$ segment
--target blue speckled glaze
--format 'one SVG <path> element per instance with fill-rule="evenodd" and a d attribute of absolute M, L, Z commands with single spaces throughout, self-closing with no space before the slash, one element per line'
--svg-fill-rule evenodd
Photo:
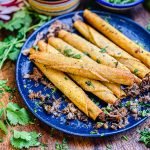
<path fill-rule="evenodd" d="M 123 10 L 124 9 L 125 10 L 133 7 L 145 1 L 143 0 L 136 0 L 133 2 L 125 4 L 116 4 L 108 2 L 106 1 L 108 0 L 96 0 L 96 2 L 105 7 L 108 8 L 116 10 Z"/>
<path fill-rule="evenodd" d="M 94 131 L 92 126 L 93 122 L 90 118 L 88 122 L 89 123 L 84 123 L 77 120 L 73 121 L 72 120 L 68 126 L 65 121 L 65 116 L 63 115 L 57 118 L 51 115 L 48 115 L 38 103 L 38 100 L 31 101 L 28 97 L 29 90 L 37 91 L 41 90 L 43 94 L 50 94 L 51 97 L 52 95 L 52 90 L 50 89 L 46 89 L 43 84 L 36 87 L 34 82 L 28 79 L 23 78 L 24 74 L 31 72 L 33 68 L 34 64 L 29 60 L 27 56 L 24 56 L 21 52 L 18 58 L 16 69 L 16 79 L 18 88 L 21 95 L 25 103 L 33 114 L 43 122 L 48 125 L 66 133 L 74 135 L 89 137 L 98 137 L 111 135 L 123 132 L 124 131 L 128 130 L 138 125 L 143 122 L 146 118 L 146 117 L 139 120 L 134 120 L 133 117 L 129 117 L 129 120 L 130 124 L 125 127 L 126 128 L 115 130 L 107 129 L 103 129 L 103 128 L 98 130 L 98 134 L 90 134 L 90 131 Z M 143 28 L 134 22 L 124 17 L 104 12 L 94 11 L 95 12 L 99 15 L 104 18 L 107 18 L 112 25 L 117 28 L 127 36 L 133 40 L 138 42 L 142 44 L 149 52 L 150 50 L 150 38 L 150 34 Z M 71 25 L 72 21 L 72 19 L 71 19 L 75 13 L 75 12 L 65 15 L 61 16 L 54 19 L 53 19 L 42 26 L 31 35 L 27 40 L 23 46 L 21 51 L 24 51 L 23 50 L 31 47 L 38 33 L 41 32 L 47 33 L 48 27 L 55 21 L 59 19 L 63 22 L 69 24 L 67 25 Z M 106 105 L 106 104 L 98 100 L 99 99 L 93 96 L 93 95 L 88 93 L 89 96 L 94 98 L 97 102 L 100 102 L 100 107 Z M 59 91 L 57 90 L 54 95 L 57 98 L 61 97 L 64 95 Z M 65 107 L 67 103 L 66 101 L 63 101 L 61 105 L 61 109 Z M 82 15 L 83 13 L 82 11 L 78 11 L 79 15 Z M 128 99 L 124 99 L 123 102 L 124 102 Z"/>

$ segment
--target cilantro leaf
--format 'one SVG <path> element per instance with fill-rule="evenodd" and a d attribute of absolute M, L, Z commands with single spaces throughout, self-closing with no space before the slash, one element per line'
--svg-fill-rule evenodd
<path fill-rule="evenodd" d="M 6 126 L 2 120 L 0 120 L 0 128 L 6 135 L 8 132 L 8 131 Z"/>
<path fill-rule="evenodd" d="M 149 149 L 150 147 L 150 129 L 145 129 L 141 131 L 139 131 L 140 135 L 140 137 L 139 141 L 144 143 Z"/>
<path fill-rule="evenodd" d="M 14 135 L 13 135 L 15 139 L 21 138 L 22 139 L 28 141 L 32 140 L 31 139 L 30 133 L 28 132 L 23 131 L 21 132 L 15 130 L 14 133 Z"/>
<path fill-rule="evenodd" d="M 24 10 L 19 10 L 21 11 L 17 11 L 16 14 L 15 12 L 12 19 L 8 22 L 2 25 L 3 28 L 7 30 L 12 31 L 19 29 L 23 30 L 25 26 L 26 28 L 29 27 L 32 21 L 32 19 L 29 14 L 28 11 Z"/>
<path fill-rule="evenodd" d="M 30 123 L 31 119 L 26 109 L 24 108 L 22 108 L 18 105 L 14 103 L 10 102 L 10 104 L 9 102 L 6 108 L 7 119 L 9 120 L 10 124 L 15 125 L 19 124 L 21 125 L 25 125 Z"/>
<path fill-rule="evenodd" d="M 29 8 L 31 7 L 26 7 L 22 9 L 13 14 L 12 19 L 6 23 L 0 21 L 0 30 L 3 29 L 8 30 L 10 36 L 9 36 L 2 41 L 0 43 L 0 69 L 1 69 L 5 61 L 5 60 L 9 59 L 14 61 L 16 60 L 19 53 L 20 49 L 25 41 L 27 37 L 31 32 L 39 27 L 44 23 L 48 21 L 50 18 L 49 16 L 41 15 L 40 15 Z"/>
<path fill-rule="evenodd" d="M 76 58 L 77 59 L 81 59 L 81 55 L 79 54 L 72 53 L 74 52 L 70 49 L 66 49 L 65 51 L 64 49 L 64 55 L 68 57 Z"/>
<path fill-rule="evenodd" d="M 15 129 L 13 132 L 13 135 L 10 140 L 11 144 L 14 148 L 20 149 L 33 147 L 38 146 L 40 145 L 40 141 L 39 143 L 38 139 L 40 136 L 41 135 L 35 132 L 18 131 L 16 131 Z"/>
<path fill-rule="evenodd" d="M 106 49 L 107 47 L 103 48 L 101 48 L 99 52 L 104 53 L 108 52 L 107 51 Z"/>

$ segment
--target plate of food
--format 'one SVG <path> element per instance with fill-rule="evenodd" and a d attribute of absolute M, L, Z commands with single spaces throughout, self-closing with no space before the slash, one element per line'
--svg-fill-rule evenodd
<path fill-rule="evenodd" d="M 128 130 L 138 125 L 146 120 L 149 112 L 149 104 L 150 76 L 149 72 L 150 62 L 150 40 L 149 42 L 150 35 L 147 31 L 129 19 L 117 15 L 104 12 L 84 10 L 84 11 L 75 12 L 58 17 L 48 22 L 35 31 L 27 40 L 23 46 L 17 62 L 16 73 L 16 80 L 19 91 L 25 103 L 31 112 L 39 119 L 46 124 L 66 133 L 74 135 L 90 137 L 98 137 L 111 135 Z"/>

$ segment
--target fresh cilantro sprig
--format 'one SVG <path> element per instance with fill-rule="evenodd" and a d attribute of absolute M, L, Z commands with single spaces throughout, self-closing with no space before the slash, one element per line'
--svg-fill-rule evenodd
<path fill-rule="evenodd" d="M 138 131 L 140 135 L 140 137 L 139 141 L 144 143 L 146 146 L 146 147 L 150 148 L 150 129 L 143 129 L 145 130 Z"/>
<path fill-rule="evenodd" d="M 15 148 L 20 149 L 32 147 L 39 146 L 41 144 L 38 140 L 38 139 L 40 136 L 40 134 L 36 132 L 30 132 L 20 131 L 14 130 L 13 133 L 13 135 L 10 139 L 11 145 Z"/>
<path fill-rule="evenodd" d="M 6 135 L 8 131 L 7 129 L 7 125 L 18 125 L 16 124 L 24 125 L 29 124 L 31 121 L 31 119 L 28 112 L 25 108 L 21 108 L 18 104 L 11 102 L 9 102 L 7 106 L 0 109 L 0 128 Z"/>
<path fill-rule="evenodd" d="M 0 109 L 0 130 L 3 131 L 4 134 L 6 134 L 8 133 L 8 129 L 7 126 L 13 127 L 10 125 L 26 125 L 33 122 L 30 121 L 32 121 L 29 115 L 29 114 L 25 108 L 21 108 L 18 104 L 11 102 L 9 102 L 5 108 L 3 104 L 3 108 Z M 10 138 L 10 142 L 13 147 L 19 149 L 27 148 L 35 146 L 38 146 L 42 144 L 38 141 L 38 139 L 40 136 L 40 134 L 35 132 L 18 131 L 14 130 L 13 133 L 12 137 Z M 4 139 L 0 138 L 0 142 L 3 142 L 3 140 Z"/>
<path fill-rule="evenodd" d="M 32 121 L 31 120 L 30 116 L 28 112 L 25 108 L 21 108 L 18 104 L 10 102 L 10 104 L 9 102 L 6 108 L 6 114 L 7 118 L 11 125 L 18 125 L 16 124 L 24 125 L 28 124 Z"/>
<path fill-rule="evenodd" d="M 31 32 L 41 26 L 41 25 L 49 20 L 50 20 L 50 18 L 49 16 L 41 15 L 37 13 L 36 13 L 28 7 L 25 7 L 15 13 L 14 14 L 12 18 L 9 22 L 5 23 L 1 21 L 0 22 L 0 30 L 5 30 L 9 31 L 9 36 L 4 39 L 4 40 L 0 42 L 0 69 L 1 69 L 5 61 L 5 60 L 9 59 L 14 61 L 16 60 L 21 48 L 27 37 Z"/>

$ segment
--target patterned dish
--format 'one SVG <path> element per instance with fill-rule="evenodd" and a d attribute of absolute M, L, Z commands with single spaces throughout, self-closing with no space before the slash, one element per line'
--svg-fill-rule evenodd
<path fill-rule="evenodd" d="M 70 12 L 74 10 L 79 6 L 80 2 L 80 0 L 67 0 L 51 1 L 35 0 L 29 0 L 29 2 L 32 8 L 36 11 L 40 13 L 52 16 L 56 16 Z"/>

